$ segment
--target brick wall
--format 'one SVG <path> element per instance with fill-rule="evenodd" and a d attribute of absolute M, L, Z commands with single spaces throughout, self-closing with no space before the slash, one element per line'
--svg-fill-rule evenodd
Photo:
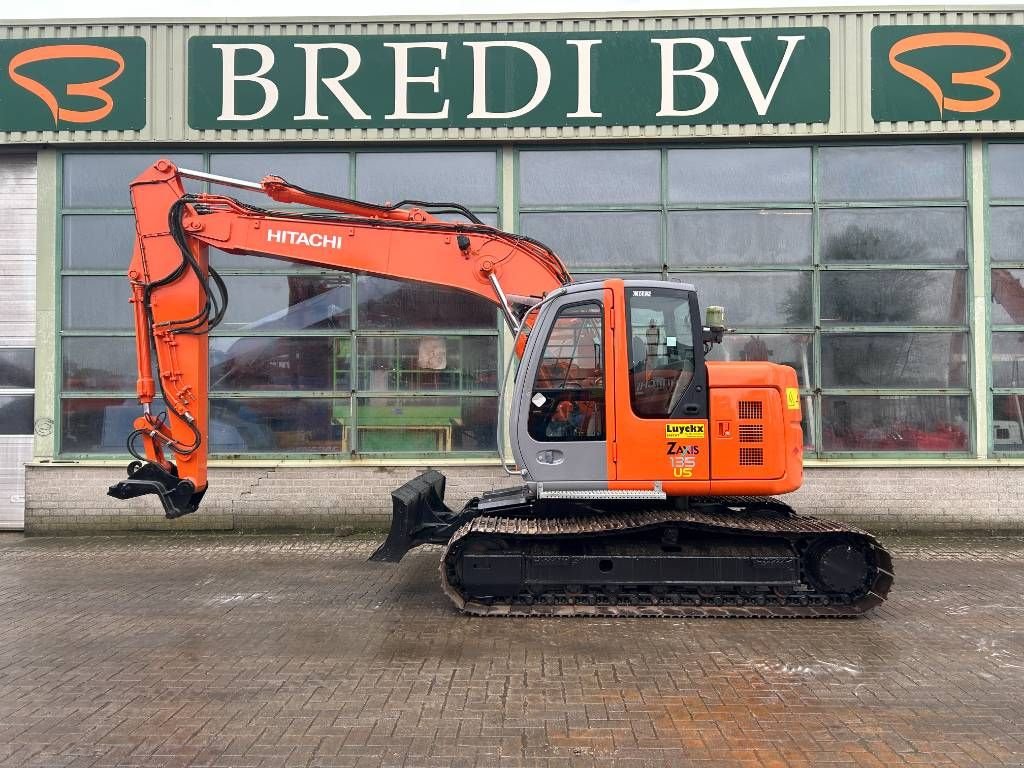
<path fill-rule="evenodd" d="M 343 467 L 211 468 L 210 488 L 198 513 L 168 522 L 154 496 L 119 502 L 106 496 L 107 486 L 123 477 L 122 468 L 45 465 L 29 465 L 26 471 L 25 532 L 35 534 L 144 530 L 249 530 L 290 528 L 329 531 L 340 526 L 384 529 L 390 524 L 390 491 L 421 471 L 424 467 Z M 1024 467 L 951 467 L 937 468 L 807 468 L 803 488 L 786 498 L 801 513 L 853 521 L 875 530 L 921 528 L 1024 530 Z M 448 478 L 446 499 L 454 508 L 480 492 L 512 482 L 494 466 L 441 467 Z"/>

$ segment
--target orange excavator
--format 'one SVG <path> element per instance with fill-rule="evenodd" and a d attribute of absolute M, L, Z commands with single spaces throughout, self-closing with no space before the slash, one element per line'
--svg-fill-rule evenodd
<path fill-rule="evenodd" d="M 891 556 L 871 534 L 843 524 L 798 515 L 775 496 L 801 485 L 803 447 L 799 390 L 794 369 L 766 362 L 715 362 L 704 359 L 726 331 L 722 308 L 710 307 L 703 323 L 693 285 L 638 279 L 573 282 L 559 258 L 542 243 L 485 225 L 460 204 L 411 201 L 382 206 L 306 190 L 270 175 L 257 184 L 181 168 L 161 159 L 130 185 L 138 231 L 128 275 L 134 312 L 141 412 L 130 435 L 128 477 L 109 488 L 116 499 L 156 494 L 170 519 L 195 511 L 207 490 L 209 333 L 224 316 L 228 298 L 224 282 L 208 264 L 208 247 L 302 264 L 451 287 L 483 297 L 498 306 L 516 343 L 515 379 L 499 409 L 508 412 L 507 430 L 499 427 L 498 452 L 512 451 L 511 486 L 483 493 L 455 511 L 444 503 L 445 477 L 430 469 L 392 492 L 393 518 L 388 538 L 370 559 L 395 562 L 421 543 L 442 545 L 441 586 L 461 610 L 477 615 L 840 616 L 858 615 L 884 601 L 893 581 Z M 265 193 L 273 201 L 310 207 L 299 212 L 270 212 L 221 195 L 185 193 L 185 178 Z"/>

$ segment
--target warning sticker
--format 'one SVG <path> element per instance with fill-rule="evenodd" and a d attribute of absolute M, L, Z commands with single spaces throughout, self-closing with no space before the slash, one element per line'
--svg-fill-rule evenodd
<path fill-rule="evenodd" d="M 681 423 L 672 423 L 666 424 L 665 438 L 670 440 L 675 439 L 705 439 L 706 433 L 704 422 L 685 422 Z"/>
<path fill-rule="evenodd" d="M 787 387 L 786 392 L 787 406 L 789 410 L 799 410 L 800 406 L 799 388 Z"/>

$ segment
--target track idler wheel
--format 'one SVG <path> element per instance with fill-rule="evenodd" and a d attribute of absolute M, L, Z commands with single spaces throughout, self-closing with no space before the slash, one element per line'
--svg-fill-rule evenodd
<path fill-rule="evenodd" d="M 843 538 L 838 540 L 828 540 L 812 544 L 805 556 L 807 560 L 807 572 L 811 576 L 817 587 L 826 592 L 835 594 L 858 595 L 869 587 L 874 577 L 876 566 L 871 546 L 866 542 Z"/>

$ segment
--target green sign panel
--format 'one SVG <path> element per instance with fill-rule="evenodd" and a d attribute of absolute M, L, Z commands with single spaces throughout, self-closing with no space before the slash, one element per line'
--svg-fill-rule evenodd
<path fill-rule="evenodd" d="M 920 120 L 991 120 L 1024 118 L 1024 90 L 1019 86 L 1024 80 L 1024 26 L 891 26 L 875 27 L 871 33 L 872 115 L 876 121 Z"/>
<path fill-rule="evenodd" d="M 59 130 L 127 130 L 144 128 L 146 120 L 146 42 L 140 37 L 98 38 L 0 40 L 0 131 Z"/>
<path fill-rule="evenodd" d="M 284 128 L 361 128 L 738 124 L 828 121 L 829 113 L 829 39 L 826 28 L 788 29 L 492 34 L 412 36 L 197 37 L 190 39 L 188 66 L 189 123 L 194 129 Z"/>

